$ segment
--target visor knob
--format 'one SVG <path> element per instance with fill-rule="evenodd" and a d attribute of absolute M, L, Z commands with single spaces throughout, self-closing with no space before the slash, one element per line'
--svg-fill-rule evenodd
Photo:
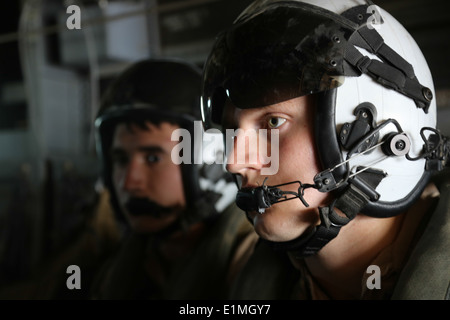
<path fill-rule="evenodd" d="M 393 133 L 389 134 L 384 143 L 382 149 L 386 155 L 391 156 L 403 156 L 407 154 L 408 154 L 409 150 L 410 150 L 411 142 L 407 135 L 403 133 L 397 134 L 399 133 Z"/>

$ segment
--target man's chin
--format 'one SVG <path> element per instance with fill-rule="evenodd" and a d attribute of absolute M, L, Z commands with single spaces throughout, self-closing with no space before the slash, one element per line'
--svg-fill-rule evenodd
<path fill-rule="evenodd" d="M 306 231 L 309 226 L 308 224 L 297 224 L 294 226 L 290 225 L 290 226 L 282 224 L 279 220 L 281 218 L 276 216 L 276 211 L 272 210 L 272 211 L 267 210 L 264 214 L 259 214 L 256 212 L 250 216 L 256 233 L 262 238 L 269 241 L 276 242 L 284 242 L 289 241 L 295 239 L 301 235 Z"/>

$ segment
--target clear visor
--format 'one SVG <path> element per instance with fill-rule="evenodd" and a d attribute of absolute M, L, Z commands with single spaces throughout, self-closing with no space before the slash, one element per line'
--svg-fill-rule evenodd
<path fill-rule="evenodd" d="M 305 95 L 332 89 L 342 85 L 344 80 L 344 56 L 347 40 L 356 28 L 346 19 L 334 13 L 312 5 L 296 2 L 276 2 L 262 7 L 257 7 L 254 13 L 244 12 L 229 30 L 220 34 L 217 39 L 204 67 L 202 99 L 202 115 L 206 129 L 212 127 L 220 128 L 224 103 L 228 99 L 237 107 L 241 109 L 263 107 Z"/>

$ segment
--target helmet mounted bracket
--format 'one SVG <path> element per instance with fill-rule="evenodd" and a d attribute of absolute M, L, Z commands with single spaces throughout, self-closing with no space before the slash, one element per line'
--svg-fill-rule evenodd
<path fill-rule="evenodd" d="M 339 141 L 343 148 L 347 150 L 352 149 L 353 145 L 363 137 L 363 136 L 376 127 L 377 112 L 375 107 L 372 103 L 368 102 L 364 102 L 356 107 L 354 113 L 357 119 L 351 123 L 345 123 L 341 128 L 339 136 Z M 357 152 L 362 152 L 372 147 L 377 143 L 379 135 L 380 134 L 376 133 L 362 143 L 358 148 Z"/>

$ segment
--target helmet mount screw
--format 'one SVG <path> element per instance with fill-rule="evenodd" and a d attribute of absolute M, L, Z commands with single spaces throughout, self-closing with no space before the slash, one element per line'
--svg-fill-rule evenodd
<path fill-rule="evenodd" d="M 422 89 L 423 96 L 424 96 L 427 101 L 431 101 L 433 99 L 433 95 L 432 91 L 428 88 L 426 88 L 426 87 Z"/>
<path fill-rule="evenodd" d="M 398 150 L 403 150 L 405 147 L 405 143 L 402 141 L 397 141 L 395 145 L 395 148 Z"/>

